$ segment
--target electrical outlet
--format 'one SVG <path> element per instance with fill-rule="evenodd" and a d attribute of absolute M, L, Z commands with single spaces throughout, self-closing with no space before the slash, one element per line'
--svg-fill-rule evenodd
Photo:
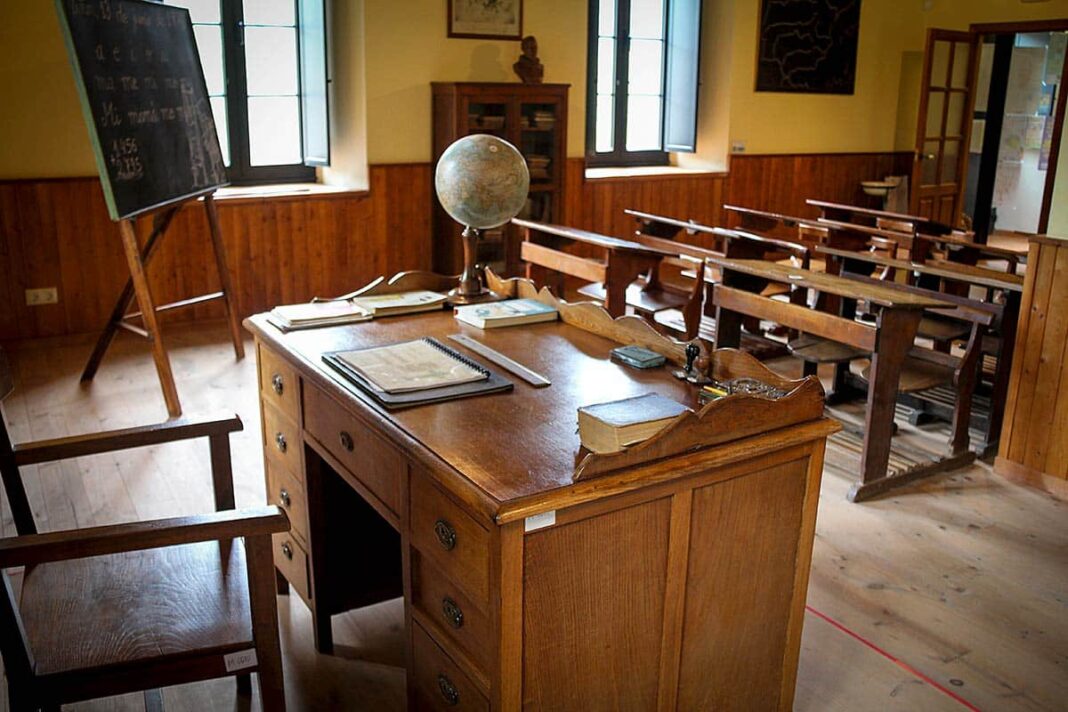
<path fill-rule="evenodd" d="M 58 303 L 58 292 L 56 287 L 46 287 L 48 288 L 27 289 L 25 292 L 26 304 L 29 306 L 37 306 Z"/>
<path fill-rule="evenodd" d="M 745 153 L 745 142 L 736 140 L 731 142 L 731 153 Z"/>

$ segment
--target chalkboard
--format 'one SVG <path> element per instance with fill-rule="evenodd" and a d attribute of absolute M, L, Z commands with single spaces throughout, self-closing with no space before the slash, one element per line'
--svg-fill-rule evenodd
<path fill-rule="evenodd" d="M 55 0 L 111 218 L 119 220 L 210 191 L 227 183 L 226 172 L 188 10 L 140 0 Z"/>

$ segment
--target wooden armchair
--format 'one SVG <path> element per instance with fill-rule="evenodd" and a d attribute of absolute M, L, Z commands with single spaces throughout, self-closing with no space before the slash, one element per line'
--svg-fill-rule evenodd
<path fill-rule="evenodd" d="M 251 672 L 257 672 L 264 711 L 285 710 L 272 555 L 272 534 L 289 530 L 287 515 L 274 506 L 235 510 L 228 434 L 243 428 L 238 416 L 208 421 L 183 418 L 143 427 L 13 445 L 0 418 L 0 470 L 19 536 L 0 539 L 0 650 L 7 675 L 9 706 L 12 710 L 57 710 L 61 704 L 143 690 L 147 709 L 162 709 L 159 688 L 236 674 L 239 694 L 251 695 Z M 200 437 L 209 439 L 216 510 L 210 514 L 38 534 L 19 471 L 20 466 Z M 0 402 L 12 391 L 13 381 L 5 356 L 0 349 Z M 25 566 L 20 593 L 13 584 L 8 569 Z"/>

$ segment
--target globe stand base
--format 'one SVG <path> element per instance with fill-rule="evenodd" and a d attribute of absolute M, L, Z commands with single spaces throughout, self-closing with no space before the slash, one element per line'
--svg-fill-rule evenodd
<path fill-rule="evenodd" d="M 502 300 L 505 298 L 491 290 L 482 287 L 479 292 L 472 294 L 464 294 L 460 287 L 450 290 L 447 294 L 447 300 L 450 304 L 459 305 L 463 305 Z"/>

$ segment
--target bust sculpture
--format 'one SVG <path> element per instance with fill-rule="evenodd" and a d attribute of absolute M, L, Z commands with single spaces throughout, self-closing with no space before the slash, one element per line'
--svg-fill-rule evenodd
<path fill-rule="evenodd" d="M 536 38 L 530 35 L 523 38 L 521 42 L 521 54 L 517 62 L 513 64 L 513 69 L 524 84 L 542 84 L 544 75 L 544 68 L 538 57 L 538 47 Z"/>

